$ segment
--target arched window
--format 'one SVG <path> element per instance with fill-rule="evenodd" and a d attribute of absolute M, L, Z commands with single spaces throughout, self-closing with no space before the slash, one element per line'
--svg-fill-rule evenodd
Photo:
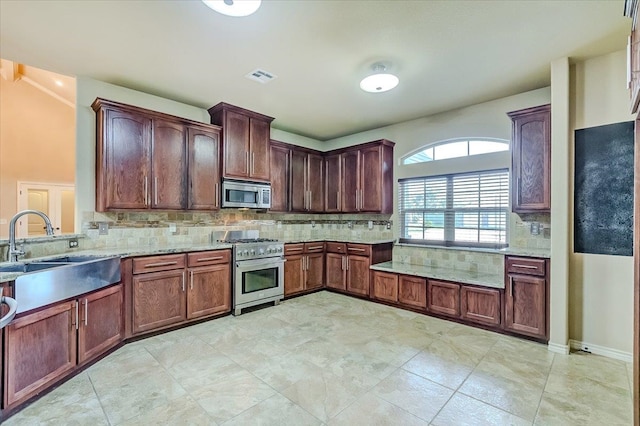
<path fill-rule="evenodd" d="M 434 161 L 467 156 L 505 151 L 509 151 L 509 141 L 501 139 L 485 138 L 483 139 L 459 139 L 440 141 L 428 145 L 403 157 L 402 162 L 403 165 Z"/>

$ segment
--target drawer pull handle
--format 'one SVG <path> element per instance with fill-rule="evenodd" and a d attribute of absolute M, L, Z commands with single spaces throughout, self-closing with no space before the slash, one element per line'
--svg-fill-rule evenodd
<path fill-rule="evenodd" d="M 357 248 L 349 247 L 348 250 L 355 251 L 365 252 L 366 251 L 365 249 Z"/>
<path fill-rule="evenodd" d="M 289 252 L 297 251 L 301 251 L 304 249 L 302 248 L 287 248 L 286 251 Z"/>
<path fill-rule="evenodd" d="M 162 262 L 147 264 L 143 267 L 147 268 L 165 266 L 176 265 L 177 263 L 177 261 L 172 261 L 170 262 Z"/>
<path fill-rule="evenodd" d="M 223 256 L 218 256 L 216 257 L 199 258 L 198 257 L 197 262 L 203 262 L 207 261 L 220 260 L 224 258 Z"/>
<path fill-rule="evenodd" d="M 315 247 L 311 247 L 307 248 L 310 250 L 321 249 L 324 247 L 322 246 L 313 246 Z"/>
<path fill-rule="evenodd" d="M 527 265 L 517 264 L 512 264 L 512 267 L 515 267 L 527 269 L 538 269 L 538 267 L 536 266 Z"/>

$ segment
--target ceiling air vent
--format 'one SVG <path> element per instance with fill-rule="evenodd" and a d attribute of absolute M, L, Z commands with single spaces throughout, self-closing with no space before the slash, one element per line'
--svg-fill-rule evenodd
<path fill-rule="evenodd" d="M 277 78 L 277 76 L 271 73 L 264 70 L 259 69 L 255 69 L 255 70 L 244 76 L 252 80 L 265 84 L 271 81 L 276 78 Z"/>

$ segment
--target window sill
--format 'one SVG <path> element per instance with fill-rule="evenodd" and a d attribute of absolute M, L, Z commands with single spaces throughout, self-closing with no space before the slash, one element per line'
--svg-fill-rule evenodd
<path fill-rule="evenodd" d="M 490 248 L 474 247 L 452 246 L 433 245 L 419 244 L 404 243 L 396 242 L 394 246 L 401 246 L 421 248 L 436 249 L 458 251 L 472 251 L 476 252 L 497 253 L 503 254 L 508 251 L 509 251 L 509 247 L 504 248 L 500 249 Z"/>

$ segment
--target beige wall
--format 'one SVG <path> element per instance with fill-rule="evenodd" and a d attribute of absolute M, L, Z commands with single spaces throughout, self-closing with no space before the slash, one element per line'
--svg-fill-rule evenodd
<path fill-rule="evenodd" d="M 569 253 L 569 292 L 570 338 L 587 344 L 596 345 L 630 354 L 632 350 L 633 312 L 633 257 Z M 635 120 L 629 112 L 629 93 L 626 87 L 626 51 L 619 51 L 614 53 L 577 63 L 571 67 L 571 145 L 573 145 L 573 130 L 626 121 Z M 572 154 L 566 167 L 572 170 L 574 162 Z M 573 185 L 569 194 L 572 199 Z M 572 233 L 573 225 L 571 221 L 570 232 Z"/>
<path fill-rule="evenodd" d="M 8 238 L 8 222 L 17 211 L 17 181 L 56 183 L 66 183 L 73 184 L 75 165 L 75 110 L 23 81 L 11 82 L 0 78 L 0 238 Z"/>

